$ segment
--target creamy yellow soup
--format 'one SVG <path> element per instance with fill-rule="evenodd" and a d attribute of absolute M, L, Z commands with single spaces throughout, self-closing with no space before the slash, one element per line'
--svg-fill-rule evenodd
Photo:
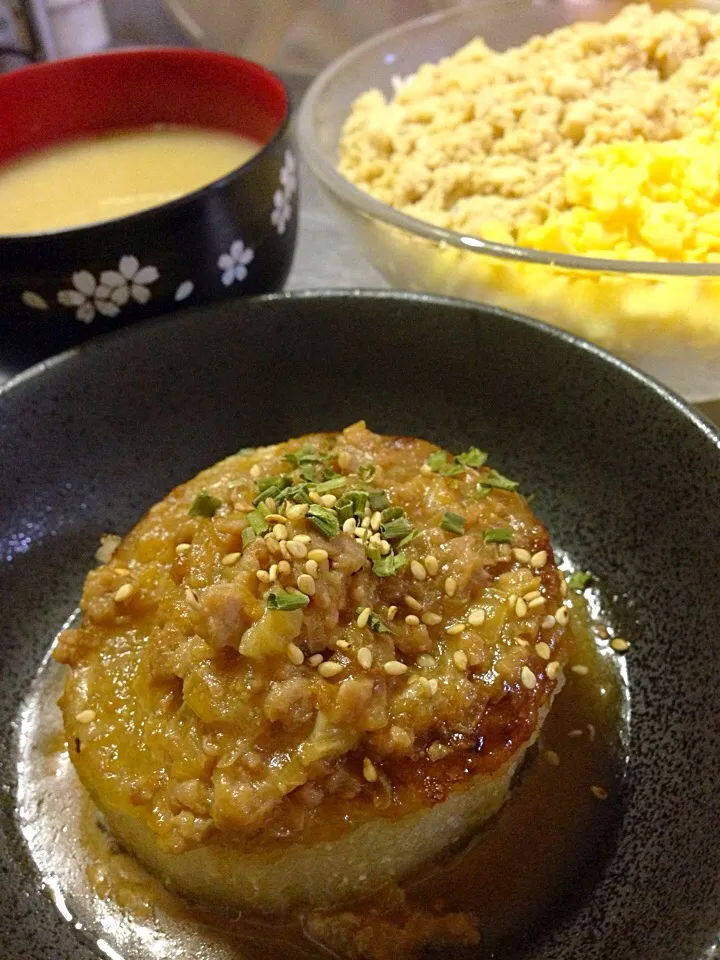
<path fill-rule="evenodd" d="M 51 231 L 115 219 L 167 202 L 208 184 L 246 162 L 261 149 L 260 144 L 233 133 L 194 127 L 156 125 L 137 129 L 129 129 L 56 145 L 33 153 L 0 167 L 0 234 L 9 235 Z"/>

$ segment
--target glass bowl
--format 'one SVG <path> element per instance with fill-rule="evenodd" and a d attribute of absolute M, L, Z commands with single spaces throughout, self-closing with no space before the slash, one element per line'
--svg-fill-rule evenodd
<path fill-rule="evenodd" d="M 317 77 L 306 94 L 297 119 L 297 136 L 308 165 L 354 230 L 366 257 L 393 285 L 411 290 L 441 293 L 498 305 L 532 316 L 585 337 L 630 361 L 695 403 L 720 397 L 720 264 L 647 263 L 557 254 L 487 241 L 435 226 L 393 209 L 352 184 L 336 168 L 341 130 L 355 98 L 372 87 L 391 97 L 398 78 L 414 73 L 423 63 L 439 61 L 479 35 L 494 49 L 502 50 L 577 20 L 608 20 L 624 4 L 589 0 L 485 0 L 414 20 L 376 36 L 339 58 Z"/>

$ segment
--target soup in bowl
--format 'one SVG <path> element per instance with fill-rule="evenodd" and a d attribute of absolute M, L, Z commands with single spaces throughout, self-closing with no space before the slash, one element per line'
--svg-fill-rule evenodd
<path fill-rule="evenodd" d="M 296 161 L 289 141 L 287 95 L 278 77 L 258 65 L 231 56 L 204 51 L 141 48 L 43 64 L 0 77 L 0 238 L 0 324 L 11 337 L 39 338 L 55 347 L 183 305 L 280 289 L 289 270 L 295 245 L 297 190 Z"/>

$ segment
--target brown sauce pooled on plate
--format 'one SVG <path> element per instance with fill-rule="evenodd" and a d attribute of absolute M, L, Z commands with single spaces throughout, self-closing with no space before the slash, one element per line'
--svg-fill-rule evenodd
<path fill-rule="evenodd" d="M 69 812 L 60 842 L 50 851 L 46 837 L 54 835 L 55 822 L 24 830 L 32 851 L 44 872 L 54 875 L 72 913 L 77 900 L 83 926 L 114 930 L 103 937 L 126 960 L 197 955 L 213 960 L 310 960 L 333 955 L 381 960 L 423 955 L 424 945 L 439 947 L 443 957 L 522 957 L 535 939 L 592 884 L 612 844 L 621 804 L 623 690 L 621 658 L 610 650 L 605 627 L 592 622 L 584 600 L 570 590 L 575 641 L 565 686 L 546 721 L 539 743 L 516 778 L 508 803 L 468 847 L 443 859 L 398 890 L 383 890 L 376 901 L 351 910 L 316 911 L 301 922 L 282 923 L 220 917 L 171 895 L 130 856 L 124 853 L 104 828 L 59 745 L 56 727 L 51 731 L 47 720 L 60 676 L 52 663 L 35 696 L 43 710 L 29 703 L 25 716 L 25 738 L 35 735 L 35 743 L 23 743 L 23 752 L 44 750 L 24 765 L 24 778 L 31 782 L 44 762 L 47 780 L 25 783 L 25 809 L 31 803 L 33 790 L 47 801 L 37 819 L 52 818 L 62 808 Z M 66 844 L 77 869 L 74 879 L 63 875 L 68 870 Z"/>

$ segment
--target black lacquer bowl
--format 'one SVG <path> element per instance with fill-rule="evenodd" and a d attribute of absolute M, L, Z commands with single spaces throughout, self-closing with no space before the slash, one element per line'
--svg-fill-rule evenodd
<path fill-rule="evenodd" d="M 57 142 L 99 133 L 154 124 L 182 124 L 236 132 L 265 145 L 250 161 L 205 187 L 162 205 L 119 219 L 53 232 L 0 237 L 0 337 L 32 339 L 60 348 L 93 335 L 183 306 L 230 297 L 275 291 L 282 287 L 293 260 L 297 221 L 297 167 L 288 127 L 289 108 L 285 88 L 277 77 L 257 64 L 224 54 L 198 50 L 153 48 L 124 50 L 27 67 L 0 77 L 0 163 Z M 68 192 L 82 192 L 82 183 L 68 184 Z"/>
<path fill-rule="evenodd" d="M 560 910 L 521 955 L 534 960 L 706 960 L 716 955 L 720 925 L 720 807 L 717 788 L 720 765 L 720 594 L 717 585 L 720 550 L 720 435 L 667 391 L 587 343 L 529 320 L 465 303 L 399 293 L 309 293 L 227 303 L 129 329 L 30 370 L 0 394 L 0 548 L 0 618 L 3 660 L 0 675 L 0 957 L 16 960 L 85 960 L 95 955 L 43 895 L 17 820 L 17 714 L 56 632 L 73 610 L 102 531 L 126 531 L 147 507 L 178 482 L 240 447 L 279 440 L 311 430 L 333 430 L 362 417 L 377 431 L 424 436 L 458 451 L 475 442 L 492 451 L 493 464 L 539 490 L 534 506 L 560 546 L 602 583 L 631 646 L 627 660 L 631 698 L 625 801 L 616 840 L 597 883 L 573 910 Z M 245 951 L 244 956 L 263 957 L 263 944 Z"/>

